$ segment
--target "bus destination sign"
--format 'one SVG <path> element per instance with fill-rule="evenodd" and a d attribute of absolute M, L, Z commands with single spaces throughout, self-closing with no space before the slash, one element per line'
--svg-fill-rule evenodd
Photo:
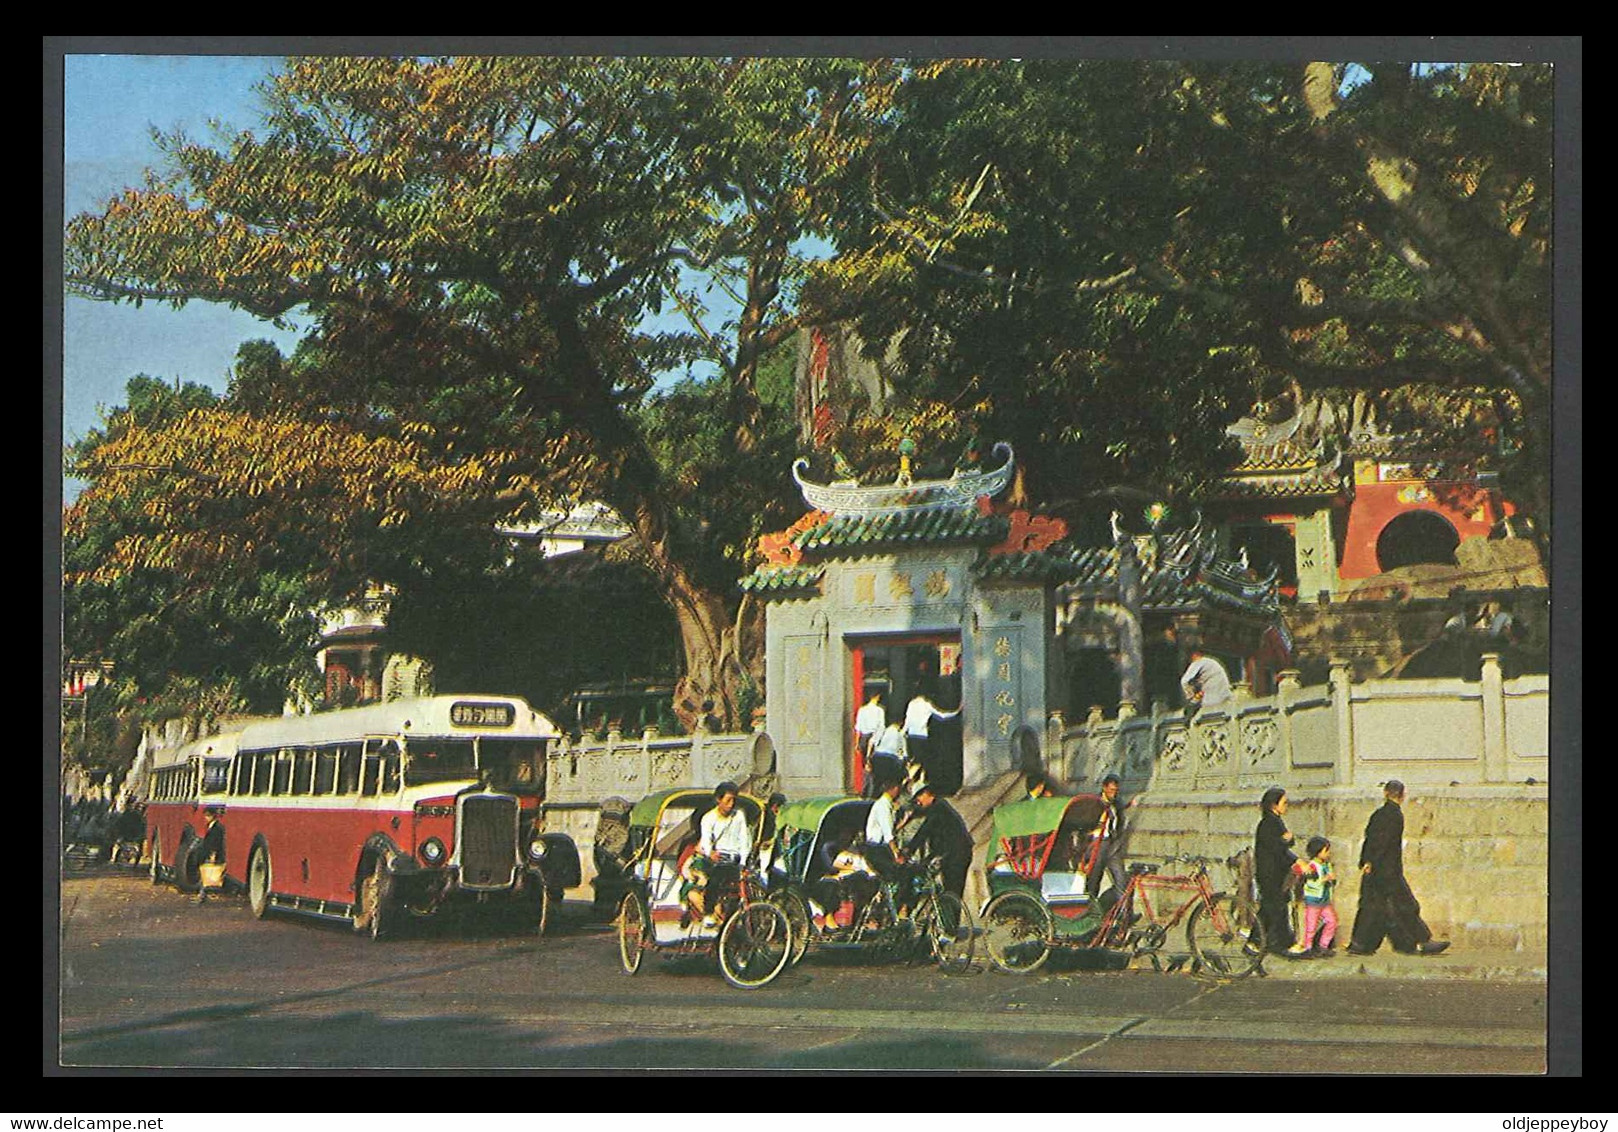
<path fill-rule="evenodd" d="M 450 706 L 450 720 L 452 725 L 468 727 L 510 727 L 514 725 L 516 711 L 512 704 L 465 701 L 456 701 Z"/>

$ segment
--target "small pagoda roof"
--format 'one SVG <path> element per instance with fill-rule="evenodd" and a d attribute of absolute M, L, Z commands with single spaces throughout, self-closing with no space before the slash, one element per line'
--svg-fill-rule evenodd
<path fill-rule="evenodd" d="M 792 473 L 807 505 L 812 509 L 840 517 L 875 518 L 888 515 L 906 515 L 937 510 L 951 511 L 974 508 L 979 498 L 996 496 L 1011 484 L 1015 471 L 1015 459 L 1012 447 L 1003 441 L 994 445 L 994 453 L 1004 453 L 1000 467 L 985 471 L 958 469 L 949 477 L 926 480 L 910 480 L 903 475 L 892 483 L 863 485 L 851 479 L 824 483 L 807 479 L 808 462 L 801 458 L 793 462 Z"/>
<path fill-rule="evenodd" d="M 1157 552 L 1139 560 L 1142 609 L 1155 612 L 1176 612 L 1218 607 L 1269 619 L 1280 611 L 1276 576 L 1257 577 L 1239 562 L 1220 556 L 1211 537 L 1195 530 L 1160 538 Z M 1136 551 L 1127 544 L 1114 547 L 1073 548 L 1069 553 L 1073 568 L 1062 596 L 1067 599 L 1115 594 L 1119 581 L 1119 555 Z"/>

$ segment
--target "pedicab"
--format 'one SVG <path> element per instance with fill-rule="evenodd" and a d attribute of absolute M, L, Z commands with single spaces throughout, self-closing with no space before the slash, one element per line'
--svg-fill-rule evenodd
<path fill-rule="evenodd" d="M 721 972 L 733 986 L 750 989 L 768 984 L 786 967 L 793 950 L 793 934 L 786 912 L 767 900 L 764 885 L 750 861 L 731 862 L 740 868 L 734 883 L 712 882 L 706 898 L 706 915 L 696 914 L 686 899 L 691 874 L 684 868 L 694 850 L 701 817 L 716 804 L 712 790 L 676 788 L 649 794 L 630 810 L 625 876 L 629 887 L 619 906 L 618 927 L 620 957 L 625 973 L 636 975 L 647 952 L 657 952 L 668 958 L 703 954 L 717 956 Z M 763 804 L 752 796 L 737 795 L 737 806 L 744 812 L 756 843 L 762 824 Z"/>
<path fill-rule="evenodd" d="M 1103 949 L 1118 957 L 1151 956 L 1155 968 L 1163 969 L 1157 955 L 1171 929 L 1184 921 L 1194 973 L 1217 979 L 1240 978 L 1257 970 L 1263 959 L 1263 933 L 1251 901 L 1211 889 L 1207 870 L 1212 860 L 1196 856 L 1170 858 L 1193 866 L 1188 876 L 1161 875 L 1156 864 L 1132 862 L 1125 891 L 1099 890 L 1093 899 L 1088 881 L 1098 862 L 1100 843 L 1095 836 L 1105 805 L 1098 795 L 1024 799 L 998 807 L 993 814 L 994 832 L 985 864 L 990 896 L 982 912 L 986 945 L 993 965 L 1005 972 L 1023 974 L 1039 969 L 1055 949 Z"/>
<path fill-rule="evenodd" d="M 927 862 L 925 871 L 913 871 L 909 891 L 901 891 L 899 882 L 869 879 L 862 888 L 837 882 L 834 861 L 843 849 L 859 850 L 872 800 L 831 795 L 787 804 L 780 813 L 775 867 L 769 875 L 771 898 L 786 909 L 794 928 L 794 940 L 803 937 L 795 961 L 810 947 L 829 951 L 853 951 L 879 958 L 932 959 L 944 971 L 957 972 L 970 968 L 976 937 L 976 921 L 958 898 L 943 889 L 938 862 Z"/>

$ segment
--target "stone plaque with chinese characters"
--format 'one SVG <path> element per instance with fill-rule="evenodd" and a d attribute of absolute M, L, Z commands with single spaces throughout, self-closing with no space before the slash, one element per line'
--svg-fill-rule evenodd
<path fill-rule="evenodd" d="M 987 671 L 981 685 L 983 704 L 982 716 L 984 731 L 991 744 L 1009 739 L 1020 725 L 1023 717 L 1021 663 L 1023 629 L 1019 626 L 1002 626 L 987 631 Z"/>

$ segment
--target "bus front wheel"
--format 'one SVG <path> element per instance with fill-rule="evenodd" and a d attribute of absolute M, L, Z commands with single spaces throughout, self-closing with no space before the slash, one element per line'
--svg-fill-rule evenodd
<path fill-rule="evenodd" d="M 394 928 L 394 911 L 392 903 L 392 886 L 385 858 L 378 854 L 371 870 L 361 880 L 359 886 L 359 912 L 353 924 L 357 932 L 368 933 L 373 940 L 380 940 L 391 934 Z"/>

